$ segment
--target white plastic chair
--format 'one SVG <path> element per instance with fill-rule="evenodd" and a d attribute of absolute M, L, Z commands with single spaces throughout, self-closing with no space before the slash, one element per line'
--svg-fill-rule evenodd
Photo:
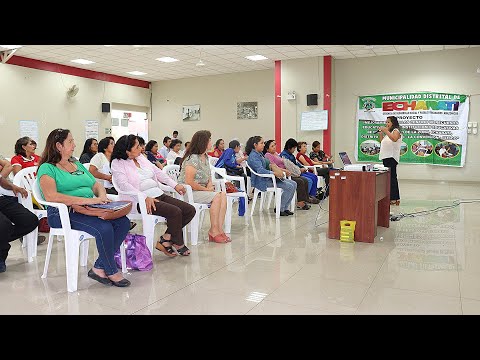
<path fill-rule="evenodd" d="M 216 166 L 215 165 L 217 162 L 219 158 L 210 156 L 208 156 L 208 160 L 210 165 L 212 166 Z"/>
<path fill-rule="evenodd" d="M 280 218 L 281 196 L 284 190 L 276 186 L 276 178 L 274 174 L 259 174 L 254 171 L 249 165 L 247 160 L 247 167 L 250 169 L 251 173 L 256 175 L 260 177 L 271 178 L 273 183 L 273 187 L 267 187 L 266 193 L 271 192 L 275 195 L 276 211 L 276 218 Z M 254 211 L 257 198 L 259 193 L 261 193 L 260 208 L 262 212 L 265 199 L 264 196 L 265 192 L 262 191 L 255 187 L 252 204 L 251 214 L 252 216 Z"/>
<path fill-rule="evenodd" d="M 225 168 L 217 168 L 211 165 L 210 165 L 212 181 L 217 181 L 220 185 L 221 191 L 225 192 L 227 199 L 227 206 L 224 225 L 224 229 L 225 233 L 230 234 L 231 230 L 232 210 L 232 206 L 235 201 L 239 201 L 240 198 L 244 198 L 245 202 L 245 223 L 248 224 L 248 195 L 245 188 L 244 178 L 240 176 L 235 176 L 227 175 Z M 226 181 L 238 181 L 240 184 L 240 189 L 243 192 L 227 193 L 225 183 Z M 221 178 L 217 179 L 214 174 L 218 174 Z"/>
<path fill-rule="evenodd" d="M 182 184 L 185 188 L 187 192 L 186 195 L 188 203 L 195 207 L 196 213 L 189 225 L 190 230 L 191 234 L 190 239 L 191 245 L 197 245 L 198 241 L 198 236 L 199 230 L 203 222 L 203 211 L 209 209 L 209 204 L 195 203 L 193 199 L 193 194 L 191 186 L 186 184 Z M 180 174 L 180 165 L 167 165 L 162 170 L 171 178 L 175 181 L 177 181 Z"/>
<path fill-rule="evenodd" d="M 36 180 L 37 166 L 33 166 L 21 170 L 14 176 L 13 183 L 15 185 L 21 187 L 25 189 L 29 192 L 29 196 L 26 198 L 19 196 L 19 201 L 23 206 L 36 215 L 39 220 L 47 216 L 47 210 L 35 209 L 33 207 L 32 198 L 30 194 L 33 184 Z M 32 262 L 34 257 L 37 255 L 37 249 L 38 227 L 35 230 L 28 234 L 23 237 L 22 247 L 26 247 L 27 253 L 27 261 Z"/>
<path fill-rule="evenodd" d="M 245 160 L 242 164 L 242 167 L 244 171 L 244 175 L 245 173 L 247 176 L 247 194 L 251 194 L 252 189 L 251 182 L 251 178 L 252 177 L 248 176 L 247 171 L 246 161 Z"/>
<path fill-rule="evenodd" d="M 116 184 L 115 176 L 112 176 L 112 182 L 119 195 L 127 195 L 132 196 L 135 200 L 132 205 L 132 211 L 126 216 L 131 220 L 142 220 L 143 234 L 146 238 L 146 242 L 149 249 L 151 253 L 153 258 L 154 237 L 155 225 L 162 223 L 166 223 L 166 219 L 160 216 L 149 214 L 147 212 L 146 203 L 145 201 L 147 196 L 143 192 L 139 191 L 135 192 L 125 191 L 121 191 L 117 183 Z M 162 190 L 170 191 L 174 190 L 167 186 L 163 185 Z M 137 208 L 137 203 L 140 209 L 140 213 L 138 213 Z M 186 231 L 184 229 L 184 236 L 186 235 Z"/>
<path fill-rule="evenodd" d="M 32 183 L 32 193 L 36 200 L 41 204 L 58 208 L 62 227 L 60 228 L 51 228 L 48 243 L 44 271 L 41 277 L 45 278 L 47 277 L 49 261 L 50 259 L 54 236 L 64 236 L 66 262 L 67 290 L 70 292 L 76 292 L 78 283 L 78 267 L 80 261 L 80 266 L 86 266 L 88 258 L 89 239 L 95 239 L 95 237 L 87 232 L 71 229 L 70 219 L 68 214 L 68 210 L 66 205 L 62 203 L 46 202 L 41 193 L 38 178 Z M 123 241 L 120 248 L 123 274 L 127 272 L 126 265 L 125 249 Z"/>

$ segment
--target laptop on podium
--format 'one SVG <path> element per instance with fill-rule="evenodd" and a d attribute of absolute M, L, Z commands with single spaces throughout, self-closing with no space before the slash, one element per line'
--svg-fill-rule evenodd
<path fill-rule="evenodd" d="M 352 163 L 350 159 L 349 158 L 348 154 L 345 152 L 339 152 L 339 155 L 344 166 L 347 165 L 351 165 Z"/>

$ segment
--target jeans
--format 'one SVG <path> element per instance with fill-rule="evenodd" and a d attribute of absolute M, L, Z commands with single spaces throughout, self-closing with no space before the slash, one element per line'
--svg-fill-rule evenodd
<path fill-rule="evenodd" d="M 114 256 L 115 252 L 119 249 L 127 234 L 130 228 L 130 220 L 125 216 L 112 220 L 103 220 L 97 217 L 73 212 L 69 212 L 70 221 L 72 229 L 86 232 L 95 237 L 97 248 L 99 255 L 93 266 L 97 269 L 103 269 L 108 276 L 115 275 L 118 271 Z M 60 228 L 61 224 L 59 210 L 54 207 L 48 207 L 47 211 L 48 221 L 52 228 Z"/>
<path fill-rule="evenodd" d="M 284 179 L 282 180 L 276 179 L 276 183 L 279 188 L 284 189 L 281 198 L 281 202 L 280 211 L 282 212 L 288 209 L 295 193 L 298 184 L 294 181 L 289 179 Z M 269 178 L 267 181 L 267 187 L 273 187 L 273 181 Z"/>
<path fill-rule="evenodd" d="M 36 215 L 31 212 L 18 202 L 18 198 L 16 197 L 3 195 L 5 196 L 0 196 L 0 260 L 6 261 L 10 247 L 9 242 L 13 241 L 33 231 L 38 225 L 38 219 Z"/>
<path fill-rule="evenodd" d="M 309 195 L 315 197 L 317 193 L 317 187 L 318 179 L 316 175 L 312 173 L 308 172 L 304 172 L 306 173 L 302 173 L 301 176 L 307 178 L 309 185 L 309 190 L 308 188 Z"/>

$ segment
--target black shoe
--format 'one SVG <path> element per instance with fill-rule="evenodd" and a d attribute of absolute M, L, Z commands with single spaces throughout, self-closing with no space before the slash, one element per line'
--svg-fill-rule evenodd
<path fill-rule="evenodd" d="M 92 269 L 90 269 L 87 274 L 87 276 L 105 285 L 110 285 L 110 287 L 113 283 L 110 279 L 101 277 L 95 273 Z"/>
<path fill-rule="evenodd" d="M 297 206 L 296 208 L 300 210 L 308 210 L 312 207 L 306 203 L 305 204 L 303 207 Z"/>
<path fill-rule="evenodd" d="M 288 216 L 289 214 L 285 211 L 281 211 L 280 214 L 280 216 Z"/>
<path fill-rule="evenodd" d="M 294 215 L 294 213 L 289 210 L 285 210 L 284 212 L 288 214 L 286 215 Z"/>
<path fill-rule="evenodd" d="M 0 259 L 0 273 L 2 273 L 6 271 L 6 265 L 5 260 Z"/>
<path fill-rule="evenodd" d="M 121 280 L 116 282 L 111 280 L 109 280 L 114 286 L 121 287 L 128 287 L 131 283 L 128 279 L 124 278 Z"/>
<path fill-rule="evenodd" d="M 322 192 L 318 193 L 317 194 L 317 199 L 322 200 L 324 197 L 324 193 Z"/>
<path fill-rule="evenodd" d="M 319 204 L 320 200 L 312 196 L 310 196 L 307 201 L 308 202 L 312 204 Z"/>

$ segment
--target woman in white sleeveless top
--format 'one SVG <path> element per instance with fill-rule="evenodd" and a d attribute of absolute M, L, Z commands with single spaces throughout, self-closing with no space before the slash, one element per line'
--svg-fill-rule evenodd
<path fill-rule="evenodd" d="M 394 116 L 388 116 L 386 122 L 386 127 L 379 127 L 379 140 L 381 143 L 379 159 L 383 161 L 383 165 L 390 168 L 391 173 L 390 202 L 391 205 L 400 205 L 400 199 L 396 168 L 399 162 L 402 139 L 402 134 L 400 133 L 398 119 Z"/>

